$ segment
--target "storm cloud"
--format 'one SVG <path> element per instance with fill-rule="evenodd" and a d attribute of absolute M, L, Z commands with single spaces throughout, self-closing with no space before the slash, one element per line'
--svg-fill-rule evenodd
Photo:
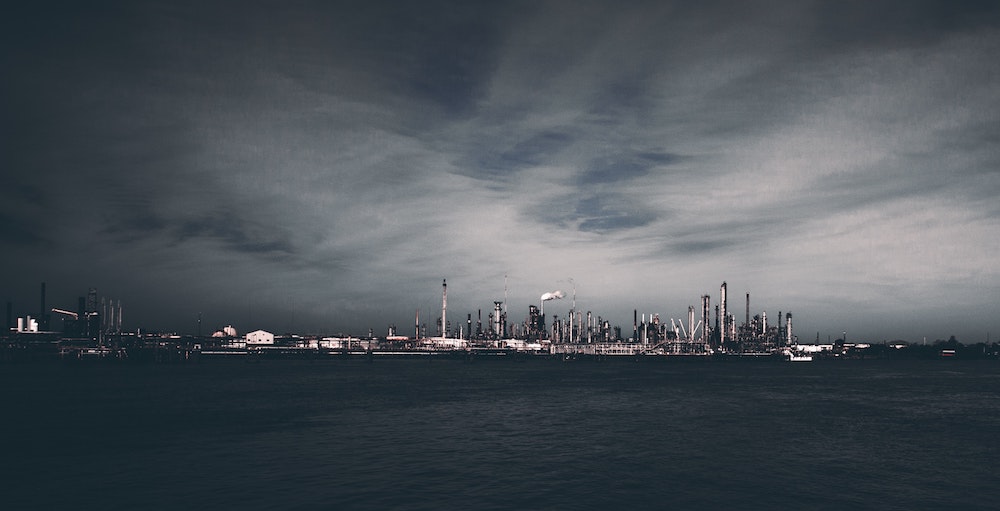
<path fill-rule="evenodd" d="M 2 21 L 0 93 L 0 210 L 4 290 L 20 315 L 35 313 L 38 282 L 46 281 L 53 304 L 70 306 L 90 287 L 124 302 L 130 327 L 191 331 L 200 312 L 211 325 L 276 331 L 382 333 L 388 324 L 411 325 L 417 308 L 428 319 L 440 305 L 440 279 L 449 281 L 449 308 L 464 316 L 503 298 L 506 274 L 512 320 L 519 321 L 540 293 L 575 282 L 579 307 L 624 325 L 634 309 L 671 317 L 728 281 L 731 289 L 752 291 L 757 309 L 793 311 L 800 336 L 854 333 L 855 339 L 946 338 L 975 342 L 1000 329 L 1000 208 L 1000 65 L 1000 9 L 992 2 L 526 2 L 137 2 L 12 7 Z M 562 316 L 571 305 L 564 299 L 546 310 Z"/>

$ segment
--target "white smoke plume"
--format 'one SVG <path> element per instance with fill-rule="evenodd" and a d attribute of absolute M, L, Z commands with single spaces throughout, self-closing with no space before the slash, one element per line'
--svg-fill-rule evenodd
<path fill-rule="evenodd" d="M 552 292 L 547 292 L 541 295 L 541 301 L 548 301 L 557 299 L 561 299 L 566 295 L 561 291 L 557 290 Z"/>

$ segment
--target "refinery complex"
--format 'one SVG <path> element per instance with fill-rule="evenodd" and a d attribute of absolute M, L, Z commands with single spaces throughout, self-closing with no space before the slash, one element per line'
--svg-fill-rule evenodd
<path fill-rule="evenodd" d="M 574 289 L 570 310 L 563 316 L 545 314 L 545 302 L 567 298 L 561 290 L 541 294 L 537 305 L 529 305 L 522 321 L 514 321 L 506 300 L 493 302 L 485 312 L 481 309 L 453 319 L 448 310 L 448 280 L 442 280 L 440 314 L 425 315 L 423 323 L 418 310 L 410 333 L 389 324 L 384 336 L 369 330 L 368 336 L 276 334 L 260 329 L 241 334 L 232 324 L 202 335 L 200 314 L 197 336 L 123 329 L 124 310 L 121 301 L 99 296 L 95 288 L 78 298 L 76 310 L 46 306 L 45 283 L 41 284 L 38 314 L 14 317 L 12 303 L 7 302 L 7 330 L 0 340 L 0 360 L 59 358 L 65 360 L 92 359 L 124 359 L 187 360 L 204 356 L 249 357 L 396 356 L 546 356 L 565 359 L 618 357 L 683 358 L 747 357 L 799 361 L 836 357 L 859 358 L 906 348 L 906 343 L 886 343 L 876 349 L 865 343 L 848 344 L 844 338 L 834 342 L 801 344 L 793 331 L 792 313 L 779 311 L 772 323 L 766 311 L 752 314 L 750 294 L 746 292 L 741 322 L 733 311 L 726 281 L 721 283 L 715 305 L 710 294 L 701 295 L 698 306 L 690 305 L 683 317 L 661 318 L 658 314 L 633 312 L 631 328 L 614 325 L 608 319 L 590 311 L 577 310 Z M 959 353 L 954 350 L 939 350 L 942 357 Z"/>
<path fill-rule="evenodd" d="M 433 334 L 428 333 L 426 324 L 421 324 L 418 315 L 415 319 L 413 337 L 401 336 L 395 325 L 390 326 L 386 341 L 401 343 L 413 348 L 436 349 L 513 349 L 558 354 L 635 355 L 708 355 L 716 353 L 740 353 L 771 354 L 795 344 L 791 313 L 778 313 L 778 322 L 772 325 L 768 323 L 766 312 L 750 317 L 749 294 L 747 294 L 746 321 L 738 327 L 734 315 L 727 313 L 727 285 L 724 281 L 720 288 L 720 299 L 713 312 L 709 295 L 700 296 L 701 307 L 689 306 L 686 317 L 662 319 L 656 314 L 647 314 L 634 310 L 630 332 L 591 311 L 576 310 L 575 296 L 567 316 L 545 315 L 545 302 L 566 297 L 560 290 L 540 295 L 539 305 L 529 305 L 526 316 L 522 322 L 510 322 L 506 301 L 495 301 L 485 318 L 480 308 L 475 317 L 470 313 L 454 322 L 448 319 L 447 280 L 442 281 L 442 305 Z"/>

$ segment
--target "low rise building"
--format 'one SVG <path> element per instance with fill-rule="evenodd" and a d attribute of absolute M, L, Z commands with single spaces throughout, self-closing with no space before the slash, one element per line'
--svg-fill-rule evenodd
<path fill-rule="evenodd" d="M 252 332 L 247 333 L 245 337 L 246 343 L 248 346 L 257 345 L 274 345 L 275 341 L 275 337 L 274 334 L 263 330 L 257 330 Z"/>

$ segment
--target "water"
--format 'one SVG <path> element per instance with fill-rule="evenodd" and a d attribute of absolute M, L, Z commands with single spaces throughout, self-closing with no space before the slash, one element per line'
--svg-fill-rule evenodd
<path fill-rule="evenodd" d="M 265 361 L 259 362 L 208 360 L 185 365 L 55 364 L 0 365 L 0 396 L 4 410 L 0 428 L 0 509 L 695 509 L 996 509 L 1000 419 L 1000 365 L 993 361 L 853 361 L 830 363 L 661 363 L 611 362 L 397 360 Z"/>

